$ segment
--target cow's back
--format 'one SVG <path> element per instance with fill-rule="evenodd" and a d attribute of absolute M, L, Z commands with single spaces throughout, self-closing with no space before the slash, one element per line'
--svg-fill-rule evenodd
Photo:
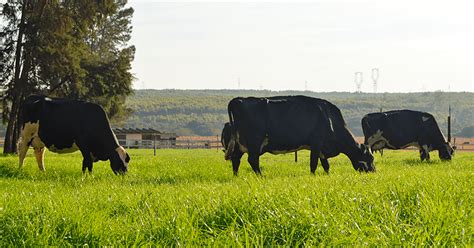
<path fill-rule="evenodd" d="M 303 147 L 307 148 L 311 146 L 314 141 L 324 139 L 333 143 L 340 139 L 346 140 L 347 136 L 352 141 L 352 136 L 346 127 L 345 123 L 339 110 L 336 106 L 325 100 L 303 96 L 277 96 L 279 97 L 261 98 L 237 98 L 232 100 L 229 104 L 230 116 L 233 127 L 241 138 L 241 141 L 245 143 L 245 139 L 251 139 L 255 136 L 265 136 L 264 145 L 267 151 L 286 151 L 297 150 Z"/>
<path fill-rule="evenodd" d="M 327 127 L 325 117 L 317 101 L 313 101 L 309 98 L 296 96 L 291 96 L 286 98 L 278 97 L 269 99 L 266 110 L 267 112 L 265 117 L 266 129 L 270 142 L 275 143 L 280 146 L 288 145 L 293 147 L 301 145 L 300 143 L 304 143 L 304 145 L 309 145 L 312 137 L 318 130 Z"/>
<path fill-rule="evenodd" d="M 50 98 L 42 96 L 30 96 L 25 101 L 22 107 L 23 123 L 38 123 L 38 135 L 42 143 L 52 151 L 62 153 L 76 150 L 82 146 L 94 154 L 98 159 L 106 159 L 107 153 L 112 150 L 118 147 L 118 143 L 112 131 L 105 111 L 98 105 L 93 103 L 76 100 L 60 99 Z"/>
<path fill-rule="evenodd" d="M 435 119 L 431 114 L 424 112 L 409 110 L 394 110 L 385 112 L 368 114 L 363 118 L 362 123 L 365 138 L 367 139 L 377 134 L 382 136 L 390 143 L 389 147 L 398 149 L 421 142 L 422 143 L 436 143 L 443 142 L 444 138 L 437 124 Z"/>

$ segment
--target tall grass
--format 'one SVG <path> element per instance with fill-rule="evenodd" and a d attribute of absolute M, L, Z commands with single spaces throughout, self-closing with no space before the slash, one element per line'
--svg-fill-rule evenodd
<path fill-rule="evenodd" d="M 299 162 L 294 164 L 292 155 L 264 155 L 261 160 L 264 177 L 256 177 L 245 160 L 242 164 L 239 177 L 232 176 L 231 165 L 223 160 L 223 152 L 212 150 L 160 150 L 155 158 L 151 150 L 131 150 L 130 172 L 125 177 L 114 176 L 107 162 L 95 163 L 93 176 L 82 176 L 80 153 L 65 155 L 46 154 L 46 173 L 39 172 L 33 156 L 29 153 L 25 166 L 21 171 L 17 169 L 17 157 L 9 156 L 0 157 L 0 246 L 87 245 L 91 246 L 120 245 L 200 246 L 204 245 L 233 246 L 256 245 L 345 245 L 349 246 L 386 245 L 473 246 L 473 199 L 474 153 L 458 153 L 452 162 L 441 162 L 433 152 L 433 162 L 421 163 L 416 152 L 385 152 L 384 157 L 376 156 L 377 173 L 358 174 L 344 155 L 330 159 L 331 173 L 326 176 L 319 167 L 315 176 L 309 174 L 309 152 L 299 153 Z"/>

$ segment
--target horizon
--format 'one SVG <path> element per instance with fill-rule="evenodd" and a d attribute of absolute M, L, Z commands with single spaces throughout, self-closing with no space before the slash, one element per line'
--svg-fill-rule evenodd
<path fill-rule="evenodd" d="M 362 94 L 409 94 L 432 93 L 474 93 L 469 91 L 445 91 L 441 90 L 429 91 L 425 91 L 403 92 L 370 92 L 338 91 L 323 91 L 301 90 L 291 90 L 293 89 L 285 90 L 259 89 L 234 89 L 230 88 L 212 89 L 203 88 L 199 89 L 188 89 L 172 88 L 154 89 L 156 88 L 136 89 L 133 90 L 140 91 L 152 90 L 159 91 L 165 91 L 169 90 L 182 91 L 258 91 L 281 92 L 298 92 L 321 93 L 339 93 Z"/>

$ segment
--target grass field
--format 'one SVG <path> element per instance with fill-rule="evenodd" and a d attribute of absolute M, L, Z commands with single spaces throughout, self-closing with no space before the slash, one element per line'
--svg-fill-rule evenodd
<path fill-rule="evenodd" d="M 440 162 L 436 152 L 432 152 L 432 163 L 421 163 L 415 151 L 386 151 L 383 157 L 376 155 L 377 173 L 358 174 L 344 155 L 331 159 L 331 175 L 325 175 L 320 166 L 315 176 L 309 175 L 308 152 L 299 153 L 299 163 L 294 163 L 292 154 L 274 156 L 265 154 L 261 160 L 264 177 L 255 176 L 246 161 L 241 166 L 239 177 L 233 177 L 230 163 L 224 162 L 222 151 L 210 150 L 159 150 L 156 158 L 151 150 L 131 150 L 130 172 L 126 177 L 114 176 L 107 162 L 95 163 L 93 176 L 82 177 L 80 154 L 58 155 L 46 152 L 46 173 L 39 172 L 34 158 L 30 152 L 22 171 L 17 170 L 17 156 L 0 157 L 0 247 L 12 246 L 77 245 L 101 246 L 106 245 L 221 246 L 274 245 L 342 245 L 349 246 L 386 245 L 473 246 L 474 222 L 473 212 L 474 200 L 474 153 L 457 153 L 452 162 Z"/>

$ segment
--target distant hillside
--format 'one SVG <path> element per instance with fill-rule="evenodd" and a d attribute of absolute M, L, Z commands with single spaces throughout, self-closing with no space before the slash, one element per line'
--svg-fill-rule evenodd
<path fill-rule="evenodd" d="M 322 93 L 303 91 L 286 91 L 282 92 L 272 91 L 242 90 L 137 90 L 134 95 L 128 98 L 127 105 L 135 111 L 125 123 L 126 127 L 148 127 L 170 132 L 175 132 L 179 135 L 215 135 L 220 134 L 224 122 L 228 121 L 227 104 L 233 97 L 243 96 L 305 95 L 329 100 L 340 108 L 348 125 L 353 133 L 358 136 L 362 135 L 360 121 L 363 116 L 370 112 L 378 112 L 382 107 L 383 111 L 397 109 L 410 109 L 430 112 L 436 117 L 442 130 L 446 135 L 448 108 L 450 103 L 452 107 L 453 125 L 453 133 L 458 134 L 463 128 L 474 125 L 474 93 L 454 93 L 438 92 L 416 93 L 360 93 L 334 92 Z"/>

